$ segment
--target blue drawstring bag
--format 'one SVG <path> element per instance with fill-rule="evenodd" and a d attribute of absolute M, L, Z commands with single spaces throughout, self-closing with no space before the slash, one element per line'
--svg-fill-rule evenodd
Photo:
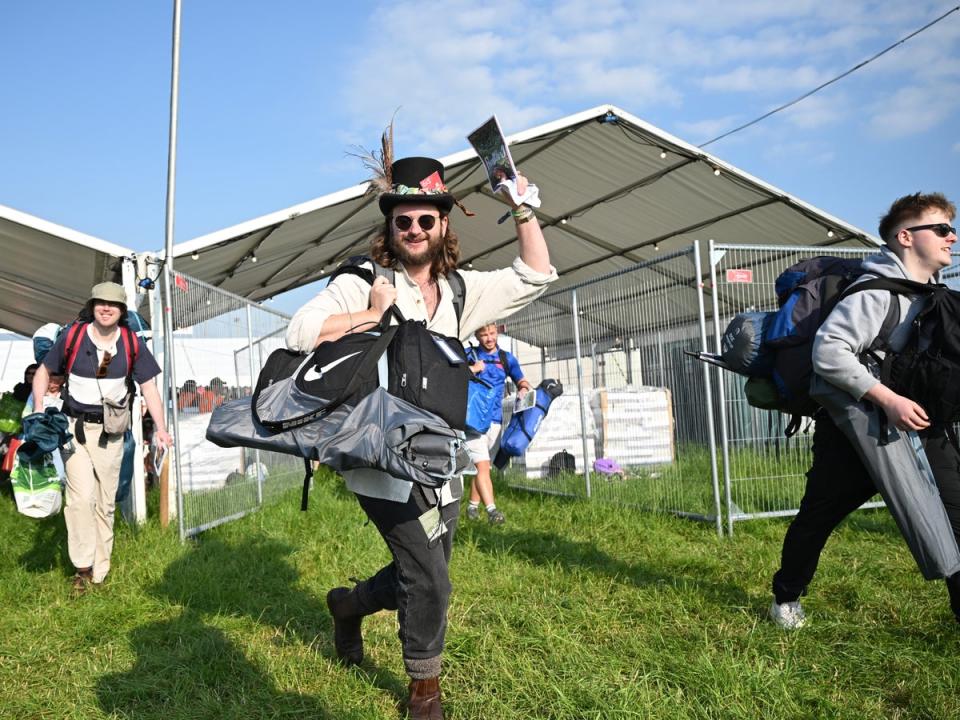
<path fill-rule="evenodd" d="M 486 433 L 491 425 L 492 411 L 496 403 L 500 401 L 499 394 L 491 384 L 478 377 L 473 376 L 468 384 L 466 429 L 480 434 Z"/>

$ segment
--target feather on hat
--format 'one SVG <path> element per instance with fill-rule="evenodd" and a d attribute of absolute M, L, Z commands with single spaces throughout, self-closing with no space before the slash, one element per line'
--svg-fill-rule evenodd
<path fill-rule="evenodd" d="M 444 165 L 437 160 L 425 157 L 408 157 L 393 161 L 393 120 L 382 134 L 380 150 L 368 151 L 361 148 L 354 155 L 360 158 L 364 165 L 373 174 L 367 192 L 378 194 L 378 203 L 383 215 L 388 216 L 396 205 L 406 203 L 425 203 L 435 205 L 443 214 L 448 214 L 455 203 L 468 216 L 474 216 L 449 191 L 444 183 Z"/>

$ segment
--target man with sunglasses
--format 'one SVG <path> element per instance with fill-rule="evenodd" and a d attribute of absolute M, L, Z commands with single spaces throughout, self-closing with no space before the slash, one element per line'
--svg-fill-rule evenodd
<path fill-rule="evenodd" d="M 918 431 L 955 536 L 960 540 L 960 454 L 948 438 L 946 428 L 932 426 L 923 407 L 881 383 L 861 361 L 863 353 L 873 347 L 893 302 L 899 303 L 897 322 L 885 339 L 891 352 L 901 352 L 910 337 L 912 323 L 926 300 L 872 288 L 843 297 L 818 330 L 813 349 L 813 363 L 816 375 L 811 386 L 811 395 L 826 395 L 832 386 L 842 391 L 844 408 L 866 401 L 885 414 L 889 424 L 905 431 Z M 792 629 L 805 625 L 805 613 L 798 600 L 814 577 L 822 549 L 835 526 L 878 491 L 856 449 L 825 410 L 818 411 L 813 439 L 813 459 L 799 511 L 785 535 L 780 568 L 772 579 L 774 598 L 768 614 L 781 628 Z M 897 199 L 880 222 L 879 233 L 885 244 L 880 253 L 864 260 L 865 279 L 872 277 L 903 278 L 923 283 L 939 281 L 940 271 L 952 264 L 951 251 L 958 237 L 952 223 L 956 213 L 955 205 L 940 193 L 916 194 Z M 960 574 L 946 578 L 952 612 L 960 622 Z M 859 438 L 868 453 L 874 438 Z"/>
<path fill-rule="evenodd" d="M 491 318 L 505 318 L 536 299 L 557 276 L 533 209 L 523 205 L 512 209 L 519 254 L 510 267 L 487 272 L 460 270 L 465 290 L 459 324 L 448 274 L 456 270 L 461 250 L 449 216 L 456 200 L 443 184 L 443 165 L 435 159 L 416 157 L 398 160 L 389 167 L 392 182 L 378 197 L 385 226 L 371 239 L 371 260 L 394 271 L 394 283 L 379 275 L 372 286 L 356 275 L 342 274 L 294 316 L 287 331 L 287 345 L 307 353 L 321 343 L 374 326 L 394 303 L 406 318 L 425 322 L 430 330 L 465 341 Z M 333 588 L 326 597 L 334 621 L 335 645 L 339 658 L 347 664 L 358 664 L 363 658 L 361 618 L 384 609 L 397 611 L 405 666 L 411 680 L 407 710 L 411 718 L 442 718 L 438 678 L 446 628 L 447 607 L 451 590 L 448 568 L 463 486 L 459 476 L 435 492 L 376 471 L 346 471 L 345 482 L 390 549 L 394 561 L 354 587 Z M 440 541 L 427 538 L 427 519 L 439 511 Z M 522 195 L 528 183 L 521 176 L 517 181 Z"/>
<path fill-rule="evenodd" d="M 68 536 L 69 556 L 76 570 L 72 583 L 74 595 L 83 594 L 91 584 L 101 584 L 109 571 L 112 551 L 115 502 L 124 447 L 123 433 L 108 434 L 104 430 L 104 399 L 122 402 L 132 390 L 132 382 L 139 384 L 148 410 L 156 426 L 155 437 L 158 444 L 168 448 L 172 441 L 166 429 L 163 409 L 155 379 L 161 370 L 149 351 L 126 326 L 126 293 L 118 283 L 106 282 L 95 286 L 80 318 L 77 333 L 63 331 L 43 360 L 32 382 L 35 412 L 43 412 L 49 376 L 67 371 L 68 353 L 73 355 L 63 392 L 63 410 L 70 418 L 69 430 L 75 439 L 61 450 L 67 477 L 65 518 Z M 68 348 L 66 343 L 72 335 L 74 347 Z M 129 345 L 132 341 L 137 344 L 135 352 Z"/>

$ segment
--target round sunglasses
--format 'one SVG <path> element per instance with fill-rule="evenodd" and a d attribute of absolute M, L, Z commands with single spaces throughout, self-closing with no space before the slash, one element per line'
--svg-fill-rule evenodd
<path fill-rule="evenodd" d="M 407 215 L 399 215 L 394 217 L 393 221 L 396 227 L 401 231 L 408 231 L 413 225 L 415 221 L 421 229 L 425 231 L 431 230 L 436 224 L 440 216 L 431 215 L 427 214 L 416 217 L 412 217 Z"/>
<path fill-rule="evenodd" d="M 921 225 L 905 228 L 904 229 L 908 231 L 915 231 L 928 229 L 933 231 L 939 238 L 945 238 L 952 234 L 956 235 L 956 228 L 946 223 L 936 223 Z"/>

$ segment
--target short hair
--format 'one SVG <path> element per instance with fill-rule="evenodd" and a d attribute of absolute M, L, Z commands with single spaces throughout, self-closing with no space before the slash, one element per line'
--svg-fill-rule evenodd
<path fill-rule="evenodd" d="M 474 332 L 474 336 L 479 340 L 479 334 L 484 330 L 492 326 L 497 328 L 497 323 L 493 321 L 489 321 L 484 323 L 477 328 Z"/>
<path fill-rule="evenodd" d="M 951 220 L 956 216 L 956 206 L 943 194 L 938 192 L 926 193 L 917 192 L 913 194 L 901 197 L 894 201 L 887 212 L 880 220 L 878 231 L 881 238 L 885 243 L 889 244 L 893 242 L 895 235 L 893 231 L 902 223 L 909 219 L 918 217 L 932 209 L 940 210 L 949 216 Z"/>

